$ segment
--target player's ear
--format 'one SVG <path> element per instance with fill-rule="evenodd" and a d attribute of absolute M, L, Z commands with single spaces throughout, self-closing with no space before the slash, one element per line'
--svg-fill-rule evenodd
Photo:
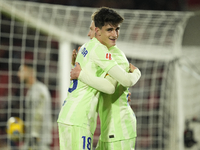
<path fill-rule="evenodd" d="M 97 36 L 101 36 L 101 30 L 97 27 L 95 27 L 95 32 Z"/>

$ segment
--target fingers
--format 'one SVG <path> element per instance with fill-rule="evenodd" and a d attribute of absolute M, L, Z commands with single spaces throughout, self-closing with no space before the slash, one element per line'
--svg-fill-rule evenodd
<path fill-rule="evenodd" d="M 76 54 L 76 49 L 74 49 L 72 53 L 75 54 Z"/>
<path fill-rule="evenodd" d="M 77 54 L 76 50 L 74 49 L 72 53 L 72 62 L 71 62 L 74 67 L 75 63 L 75 62 Z"/>
<path fill-rule="evenodd" d="M 132 101 L 131 100 L 131 93 L 129 91 L 128 95 L 129 93 L 128 98 L 128 102 Z"/>
<path fill-rule="evenodd" d="M 77 79 L 78 79 L 79 75 L 81 71 L 81 68 L 79 63 L 77 61 L 75 64 L 75 68 L 71 69 L 70 76 L 70 80 Z"/>
<path fill-rule="evenodd" d="M 129 63 L 129 72 L 132 72 L 131 67 L 131 63 Z"/>
<path fill-rule="evenodd" d="M 74 69 L 71 69 L 70 74 L 70 80 L 72 80 L 72 70 Z"/>
<path fill-rule="evenodd" d="M 77 79 L 76 76 L 76 69 L 71 69 L 70 76 L 70 80 Z"/>
<path fill-rule="evenodd" d="M 129 72 L 131 72 L 131 73 L 136 69 L 138 68 L 133 65 L 134 64 L 129 63 Z"/>
<path fill-rule="evenodd" d="M 79 45 L 78 49 L 78 53 L 81 47 Z"/>
<path fill-rule="evenodd" d="M 73 55 L 76 59 L 77 53 L 75 49 L 74 48 L 73 53 Z"/>
<path fill-rule="evenodd" d="M 73 50 L 73 54 L 76 54 L 76 56 L 78 51 L 79 53 L 79 51 L 81 47 L 79 46 L 77 52 L 76 49 Z"/>

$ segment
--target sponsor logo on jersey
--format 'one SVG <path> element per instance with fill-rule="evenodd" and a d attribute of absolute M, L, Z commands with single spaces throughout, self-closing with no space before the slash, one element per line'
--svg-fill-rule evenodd
<path fill-rule="evenodd" d="M 112 60 L 112 54 L 110 53 L 106 53 L 106 59 L 111 60 Z"/>
<path fill-rule="evenodd" d="M 88 52 L 85 47 L 81 53 L 84 57 L 88 54 Z"/>

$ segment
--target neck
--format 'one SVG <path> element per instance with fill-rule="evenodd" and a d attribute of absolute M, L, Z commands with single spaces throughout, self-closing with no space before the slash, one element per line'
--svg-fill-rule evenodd
<path fill-rule="evenodd" d="M 95 37 L 100 43 L 104 45 L 104 43 L 100 40 L 101 39 L 97 37 L 99 36 L 95 36 Z M 109 47 L 105 45 L 108 49 L 111 48 Z"/>
<path fill-rule="evenodd" d="M 36 78 L 32 77 L 29 77 L 29 78 L 26 83 L 27 87 L 29 88 L 36 82 Z"/>

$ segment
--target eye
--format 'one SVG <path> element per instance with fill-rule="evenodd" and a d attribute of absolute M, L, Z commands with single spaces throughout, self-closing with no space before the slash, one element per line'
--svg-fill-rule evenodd
<path fill-rule="evenodd" d="M 116 28 L 117 33 L 119 30 L 119 28 Z"/>

